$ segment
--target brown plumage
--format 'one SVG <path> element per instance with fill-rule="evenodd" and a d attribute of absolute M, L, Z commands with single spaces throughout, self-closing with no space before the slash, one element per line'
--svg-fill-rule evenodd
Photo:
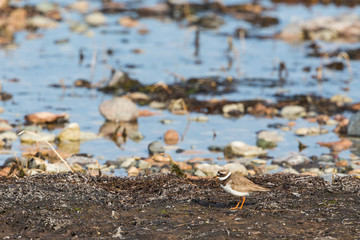
<path fill-rule="evenodd" d="M 240 207 L 241 210 L 245 200 L 245 196 L 248 196 L 249 194 L 250 193 L 258 191 L 269 191 L 271 190 L 261 186 L 254 183 L 250 180 L 242 176 L 241 174 L 237 173 L 231 173 L 230 171 L 226 170 L 222 170 L 218 171 L 217 177 L 220 181 L 220 186 L 227 192 L 235 196 L 237 196 L 241 197 L 241 198 L 236 207 L 230 209 L 237 209 L 242 199 L 242 203 Z"/>

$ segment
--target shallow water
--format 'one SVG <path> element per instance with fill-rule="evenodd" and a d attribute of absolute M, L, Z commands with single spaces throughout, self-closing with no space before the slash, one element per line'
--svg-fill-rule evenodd
<path fill-rule="evenodd" d="M 347 70 L 336 72 L 325 70 L 325 77 L 330 80 L 321 83 L 311 78 L 322 59 L 306 57 L 306 44 L 292 45 L 279 40 L 247 39 L 243 41 L 234 38 L 234 47 L 240 53 L 238 57 L 232 55 L 233 67 L 223 72 L 229 63 L 226 55 L 227 43 L 227 35 L 232 35 L 237 27 L 247 28 L 252 33 L 267 35 L 275 33 L 292 21 L 306 19 L 319 16 L 360 13 L 360 7 L 353 8 L 317 5 L 309 8 L 301 5 L 275 5 L 268 2 L 264 4 L 276 8 L 268 14 L 279 17 L 280 23 L 272 27 L 263 29 L 253 27 L 248 23 L 225 16 L 226 23 L 217 30 L 202 31 L 200 35 L 200 48 L 198 56 L 194 56 L 194 45 L 195 29 L 180 23 L 164 20 L 143 18 L 138 21 L 149 30 L 149 34 L 143 35 L 138 34 L 136 29 L 127 29 L 117 24 L 117 19 L 121 16 L 127 16 L 127 13 L 107 15 L 108 25 L 92 29 L 96 35 L 90 38 L 69 31 L 68 20 L 81 20 L 81 15 L 70 12 L 63 13 L 64 19 L 55 30 L 39 30 L 44 36 L 40 39 L 26 40 L 26 31 L 16 34 L 16 43 L 20 44 L 15 50 L 0 50 L 0 77 L 3 90 L 13 94 L 13 99 L 2 104 L 6 111 L 0 116 L 11 123 L 24 122 L 23 117 L 27 114 L 40 111 L 61 112 L 70 113 L 70 122 L 77 122 L 83 131 L 98 132 L 104 121 L 98 110 L 99 103 L 112 97 L 93 90 L 73 88 L 65 89 L 49 87 L 49 84 L 59 83 L 62 78 L 66 85 L 72 85 L 76 79 L 91 79 L 90 66 L 92 57 L 95 51 L 97 56 L 93 82 L 98 82 L 110 76 L 110 68 L 120 69 L 129 73 L 131 77 L 135 78 L 146 84 L 158 82 L 173 83 L 174 79 L 168 72 L 179 74 L 184 77 L 219 76 L 232 76 L 241 80 L 237 92 L 219 96 L 196 96 L 203 99 L 222 98 L 238 100 L 260 98 L 275 101 L 274 93 L 285 91 L 289 95 L 314 93 L 319 96 L 328 97 L 340 93 L 348 95 L 356 102 L 360 101 L 358 94 L 360 62 L 352 60 L 353 78 L 347 83 L 349 76 Z M 206 149 L 211 145 L 225 145 L 232 141 L 243 141 L 251 145 L 256 145 L 256 131 L 267 129 L 267 124 L 276 122 L 287 123 L 286 119 L 277 118 L 269 119 L 246 116 L 236 119 L 227 119 L 221 116 L 210 116 L 207 123 L 191 122 L 183 140 L 177 146 L 186 150 L 195 150 L 197 154 L 176 154 L 174 149 L 167 151 L 177 160 L 187 160 L 195 156 L 208 157 L 219 163 L 224 164 L 223 155 L 219 153 L 211 153 Z M 147 145 L 154 140 L 161 140 L 166 129 L 176 129 L 182 136 L 186 128 L 187 117 L 174 115 L 162 110 L 161 115 L 138 119 L 139 130 L 146 138 L 138 143 L 129 140 L 121 149 L 110 140 L 102 139 L 82 143 L 80 151 L 92 154 L 103 163 L 107 160 L 114 160 L 120 156 L 134 156 L 147 157 Z M 328 153 L 329 149 L 316 145 L 317 141 L 335 141 L 339 138 L 331 132 L 332 127 L 327 127 L 331 133 L 318 136 L 297 137 L 291 132 L 281 132 L 286 140 L 269 152 L 269 156 L 276 157 L 284 156 L 289 152 L 298 150 L 297 138 L 310 147 L 301 152 L 308 156 Z M 245 79 L 249 78 L 270 79 L 276 82 L 278 78 L 276 68 L 281 60 L 286 63 L 289 70 L 289 76 L 283 86 L 267 87 L 262 81 L 250 85 Z M 353 46 L 357 44 L 333 43 L 321 42 L 321 46 L 327 49 L 334 49 L 341 46 Z M 296 127 L 316 126 L 298 118 Z M 17 155 L 21 154 L 19 141 L 15 141 L 12 149 Z M 85 60 L 80 66 L 78 60 L 79 49 L 83 49 Z M 164 118 L 174 120 L 170 125 L 164 125 L 159 121 Z M 60 39 L 69 39 L 68 43 L 58 45 L 53 42 Z M 311 73 L 306 73 L 301 69 L 306 66 L 311 66 Z M 131 51 L 138 48 L 145 51 L 141 54 L 135 54 Z M 114 53 L 111 57 L 105 54 L 107 49 L 112 49 Z M 339 155 L 347 158 L 351 152 L 345 151 Z M 92 1 L 92 8 L 98 7 L 100 2 Z M 0 163 L 12 154 L 4 154 L 1 158 Z M 62 6 L 73 1 L 57 1 Z M 341 89 L 346 86 L 350 88 L 345 94 Z M 9 82 L 13 78 L 20 79 L 17 83 Z M 145 5 L 152 2 L 145 1 L 138 3 Z M 200 114 L 191 113 L 191 118 Z M 217 136 L 213 140 L 214 130 Z M 124 170 L 116 173 L 122 175 Z M 27 1 L 33 3 L 41 1 Z M 200 60 L 202 64 L 195 64 Z M 136 68 L 129 68 L 130 64 Z"/>

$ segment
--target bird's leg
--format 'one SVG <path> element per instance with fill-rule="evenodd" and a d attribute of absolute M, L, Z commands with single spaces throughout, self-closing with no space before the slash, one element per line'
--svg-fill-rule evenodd
<path fill-rule="evenodd" d="M 242 197 L 243 200 L 241 205 L 240 208 L 241 210 L 243 206 L 246 198 L 244 197 Z"/>
<path fill-rule="evenodd" d="M 231 208 L 231 210 L 237 209 L 240 203 L 241 199 L 240 199 L 238 203 L 235 207 Z M 242 197 L 241 197 L 242 199 L 244 198 Z M 243 202 L 244 202 L 244 201 L 243 200 Z M 242 208 L 242 205 L 241 206 Z"/>

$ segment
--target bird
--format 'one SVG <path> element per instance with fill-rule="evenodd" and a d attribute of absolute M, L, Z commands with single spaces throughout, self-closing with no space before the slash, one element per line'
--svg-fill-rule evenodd
<path fill-rule="evenodd" d="M 250 193 L 260 191 L 270 191 L 270 189 L 261 186 L 254 183 L 237 172 L 233 173 L 231 171 L 227 170 L 219 170 L 217 174 L 216 178 L 220 180 L 220 186 L 228 193 L 232 194 L 232 195 L 240 197 L 240 199 L 238 203 L 235 207 L 231 208 L 231 210 L 238 209 L 242 209 L 243 206 L 245 202 L 245 197 L 249 195 Z M 242 201 L 240 208 L 239 206 L 241 201 Z"/>

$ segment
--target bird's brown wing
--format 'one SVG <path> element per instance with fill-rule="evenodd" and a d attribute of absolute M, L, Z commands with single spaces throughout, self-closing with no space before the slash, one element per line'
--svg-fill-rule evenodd
<path fill-rule="evenodd" d="M 271 190 L 254 183 L 250 180 L 244 177 L 240 174 L 238 173 L 234 173 L 231 180 L 232 180 L 231 184 L 233 189 L 240 192 L 246 192 L 265 191 L 269 191 Z"/>

